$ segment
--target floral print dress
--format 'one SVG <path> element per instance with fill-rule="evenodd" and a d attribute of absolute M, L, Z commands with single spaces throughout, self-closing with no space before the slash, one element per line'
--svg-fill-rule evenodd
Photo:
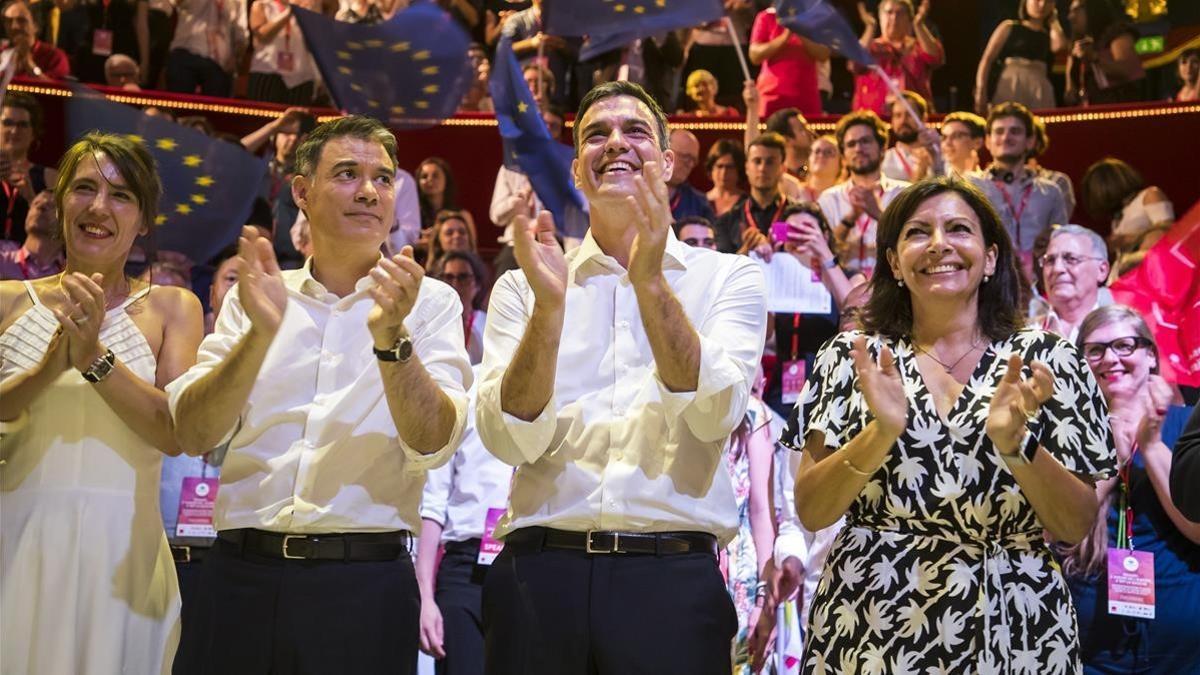
<path fill-rule="evenodd" d="M 941 417 L 918 369 L 914 351 L 908 340 L 868 336 L 869 351 L 876 360 L 882 343 L 893 349 L 910 404 L 908 428 L 848 510 L 847 523 L 833 545 L 812 604 L 803 661 L 803 672 L 868 675 L 999 673 L 1053 675 L 1080 671 L 1076 615 L 1065 581 L 1043 537 L 1043 526 L 984 430 L 990 402 L 1012 352 L 1022 354 L 1027 378 L 1032 359 L 1046 363 L 1055 375 L 1054 393 L 1029 425 L 1043 447 L 1068 470 L 1094 481 L 1115 474 L 1116 463 L 1105 403 L 1091 373 L 1072 344 L 1043 330 L 1023 329 L 1004 340 L 991 343 L 946 418 Z M 811 433 L 824 433 L 826 447 L 837 449 L 855 437 L 871 419 L 854 370 L 850 350 L 858 331 L 839 334 L 823 347 L 782 440 L 798 451 Z"/>

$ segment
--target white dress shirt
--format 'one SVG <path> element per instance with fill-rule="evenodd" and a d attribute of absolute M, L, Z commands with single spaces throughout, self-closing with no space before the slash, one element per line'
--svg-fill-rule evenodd
<path fill-rule="evenodd" d="M 421 225 L 418 191 L 415 179 L 405 170 L 397 168 L 394 182 L 395 200 L 395 219 L 385 245 L 388 255 L 396 255 L 406 245 L 415 244 L 420 237 Z"/>
<path fill-rule="evenodd" d="M 790 557 L 795 557 L 801 564 L 802 576 L 797 603 L 800 615 L 800 625 L 807 629 L 809 610 L 823 571 L 824 565 L 836 537 L 844 525 L 844 516 L 833 524 L 814 533 L 800 524 L 795 503 L 795 481 L 801 458 L 801 452 L 788 450 L 788 461 L 783 477 L 784 512 L 779 525 L 774 547 L 774 558 L 777 569 L 781 568 L 784 561 Z"/>
<path fill-rule="evenodd" d="M 878 224 L 877 220 L 863 213 L 857 220 L 846 237 L 846 243 L 849 250 L 839 253 L 840 262 L 847 271 L 852 273 L 861 272 L 870 277 L 874 272 L 876 254 L 875 247 Z M 835 228 L 839 222 L 853 211 L 848 195 L 853 183 L 848 180 L 828 188 L 818 197 L 818 202 L 831 228 Z M 876 193 L 879 200 L 880 208 L 884 209 L 909 183 L 891 179 L 881 174 Z"/>
<path fill-rule="evenodd" d="M 375 282 L 364 276 L 350 295 L 339 299 L 311 276 L 311 258 L 302 269 L 282 272 L 289 296 L 282 324 L 269 349 L 238 424 L 225 435 L 233 435 L 223 465 L 214 516 L 216 529 L 250 528 L 302 534 L 363 531 L 419 530 L 418 507 L 426 471 L 447 461 L 458 444 L 465 424 L 467 401 L 464 388 L 473 379 L 464 346 L 461 306 L 456 292 L 441 282 L 424 278 L 417 302 L 404 324 L 413 340 L 414 355 L 455 405 L 456 421 L 448 443 L 433 454 L 421 455 L 400 439 L 384 393 L 381 374 L 367 327 L 367 316 L 374 303 L 367 291 Z M 200 345 L 197 364 L 166 388 L 173 416 L 182 393 L 227 357 L 252 324 L 240 303 L 236 287 L 227 295 L 214 330 Z"/>
<path fill-rule="evenodd" d="M 589 231 L 580 246 L 566 254 L 568 271 L 565 313 L 553 395 L 539 417 L 528 423 L 501 411 L 501 382 L 524 333 L 534 305 L 534 295 L 520 269 L 501 276 L 491 296 L 477 406 L 478 429 L 485 446 L 500 459 L 516 467 L 508 514 L 499 522 L 498 536 L 527 526 L 547 526 L 565 530 L 702 531 L 715 534 L 724 546 L 737 532 L 737 510 L 723 455 L 727 439 L 744 415 L 764 339 L 766 320 L 765 285 L 761 271 L 749 258 L 689 247 L 670 234 L 664 258 L 664 275 L 700 339 L 701 362 L 696 392 L 670 392 L 659 377 L 629 275 L 613 258 L 603 253 Z"/>
<path fill-rule="evenodd" d="M 182 49 L 195 55 L 210 59 L 228 72 L 235 67 L 248 43 L 249 36 L 247 15 L 245 2 L 225 0 L 218 2 L 213 0 L 199 1 L 194 0 L 190 2 L 176 2 L 178 9 L 178 18 L 170 49 Z"/>
<path fill-rule="evenodd" d="M 474 411 L 469 411 L 462 442 L 449 462 L 429 472 L 423 494 L 420 512 L 421 518 L 442 524 L 441 542 L 459 542 L 482 537 L 488 510 L 494 508 L 507 509 L 510 484 L 514 469 L 493 456 L 483 445 L 475 428 Z M 470 392 L 472 408 L 475 401 L 475 388 Z"/>

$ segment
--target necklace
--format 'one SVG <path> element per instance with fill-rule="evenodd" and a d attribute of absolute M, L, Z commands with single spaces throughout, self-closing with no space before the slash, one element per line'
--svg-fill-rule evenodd
<path fill-rule="evenodd" d="M 918 353 L 924 354 L 933 360 L 943 368 L 947 374 L 951 373 L 964 359 L 978 348 L 980 343 L 976 339 L 962 355 L 951 364 L 946 363 L 940 359 L 931 351 L 916 345 L 914 347 Z"/>

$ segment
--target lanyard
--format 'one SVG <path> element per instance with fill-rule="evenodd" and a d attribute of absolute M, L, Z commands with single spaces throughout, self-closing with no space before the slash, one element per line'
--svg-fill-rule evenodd
<path fill-rule="evenodd" d="M 864 212 L 859 217 L 856 222 L 856 226 L 859 231 L 859 253 L 858 258 L 862 267 L 866 268 L 866 244 L 865 246 L 866 233 L 874 219 Z M 880 184 L 876 189 L 881 201 L 884 194 L 883 188 Z"/>
<path fill-rule="evenodd" d="M 798 351 L 799 330 L 801 325 L 801 314 L 798 313 L 793 315 L 793 332 L 791 342 L 791 349 L 790 354 L 793 361 L 800 358 Z"/>
<path fill-rule="evenodd" d="M 30 268 L 28 261 L 29 251 L 23 247 L 17 252 L 17 263 L 23 278 L 27 280 L 35 278 L 35 276 Z"/>
<path fill-rule="evenodd" d="M 108 28 L 109 10 L 112 0 L 102 0 L 103 11 L 102 18 L 102 24 L 106 30 Z"/>
<path fill-rule="evenodd" d="M 291 26 L 294 19 L 290 16 L 284 27 L 285 46 L 284 50 L 290 52 L 290 46 Z M 276 6 L 281 12 L 287 8 L 287 3 L 283 2 L 283 0 L 274 0 Z"/>
<path fill-rule="evenodd" d="M 1021 222 L 1021 218 L 1027 206 L 1033 187 L 1033 182 L 1028 183 L 1024 189 L 1019 209 L 1015 207 L 1003 183 L 999 181 L 993 181 L 999 190 L 1014 221 L 1014 230 L 1016 234 L 1016 248 L 1021 251 L 1021 240 L 1020 236 Z"/>
<path fill-rule="evenodd" d="M 475 314 L 472 310 L 465 321 L 465 346 L 469 346 L 471 341 L 473 325 L 475 320 Z"/>
<path fill-rule="evenodd" d="M 3 190 L 7 200 L 5 220 L 4 225 L 5 239 L 12 239 L 13 215 L 16 200 L 19 195 L 16 187 L 11 185 L 7 180 L 0 180 L 0 186 Z"/>
<path fill-rule="evenodd" d="M 677 188 L 675 195 L 671 197 L 670 204 L 670 209 L 674 214 L 678 209 L 682 200 L 682 188 Z"/>
<path fill-rule="evenodd" d="M 1118 514 L 1117 548 L 1134 550 L 1133 531 L 1134 514 L 1131 502 L 1130 468 L 1140 446 L 1136 442 L 1132 447 L 1129 459 L 1118 471 L 1120 482 L 1120 494 Z"/>
<path fill-rule="evenodd" d="M 909 162 L 906 158 L 903 151 L 896 145 L 896 155 L 902 166 L 904 171 L 910 182 L 913 180 L 913 174 L 911 166 Z"/>
<path fill-rule="evenodd" d="M 750 204 L 754 201 L 752 196 L 748 196 L 743 206 L 744 216 L 743 232 L 753 227 L 757 228 L 757 221 L 753 218 Z M 786 198 L 780 197 L 774 216 L 772 218 L 771 223 L 776 222 L 779 218 L 786 205 Z"/>

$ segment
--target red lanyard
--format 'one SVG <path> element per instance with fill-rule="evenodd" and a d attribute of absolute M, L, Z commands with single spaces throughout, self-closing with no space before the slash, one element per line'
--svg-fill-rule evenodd
<path fill-rule="evenodd" d="M 1127 548 L 1132 551 L 1134 547 L 1133 538 L 1133 525 L 1134 515 L 1132 505 L 1132 500 L 1130 480 L 1130 468 L 1140 446 L 1135 442 L 1131 450 L 1129 460 L 1117 470 L 1121 483 L 1120 489 L 1121 493 L 1120 504 L 1118 512 L 1118 548 Z M 1124 542 L 1120 541 L 1123 534 Z"/>
<path fill-rule="evenodd" d="M 11 239 L 12 235 L 13 219 L 12 215 L 14 210 L 16 200 L 19 196 L 17 189 L 6 180 L 1 180 L 0 185 L 3 190 L 7 200 L 5 221 L 4 225 L 5 239 Z"/>
<path fill-rule="evenodd" d="M 791 349 L 790 354 L 793 361 L 799 358 L 798 349 L 799 331 L 801 324 L 801 314 L 798 313 L 793 315 L 793 331 L 791 343 Z"/>
<path fill-rule="evenodd" d="M 670 204 L 671 213 L 675 213 L 679 207 L 682 199 L 682 187 L 676 189 L 675 195 L 671 197 Z"/>
<path fill-rule="evenodd" d="M 21 271 L 22 278 L 26 280 L 33 278 L 31 270 L 28 263 L 28 250 L 23 247 L 17 252 L 17 263 Z"/>
<path fill-rule="evenodd" d="M 472 335 L 473 324 L 475 320 L 475 315 L 473 310 L 468 315 L 465 321 L 465 332 L 464 330 L 465 338 L 465 346 L 469 346 L 471 341 Z"/>
<path fill-rule="evenodd" d="M 285 45 L 285 51 L 290 52 L 290 44 L 291 26 L 293 19 L 289 18 L 284 27 Z M 274 0 L 276 6 L 281 12 L 287 8 L 287 3 L 283 2 L 283 0 Z"/>
<path fill-rule="evenodd" d="M 913 176 L 913 174 L 911 166 L 905 157 L 903 151 L 896 145 L 896 156 L 901 163 L 905 173 L 911 183 Z"/>
<path fill-rule="evenodd" d="M 744 203 L 744 221 L 743 232 L 753 227 L 757 228 L 757 221 L 752 217 L 750 204 L 753 202 L 753 197 L 749 195 Z M 771 223 L 778 221 L 786 205 L 786 198 L 780 197 L 774 216 L 772 218 Z"/>
<path fill-rule="evenodd" d="M 866 233 L 873 219 L 869 214 L 864 213 L 859 216 L 855 224 L 859 230 L 859 237 L 860 241 L 859 248 L 859 260 L 862 267 L 866 267 L 866 248 L 865 243 Z M 884 193 L 881 185 L 876 188 L 881 201 Z"/>
<path fill-rule="evenodd" d="M 1021 218 L 1027 206 L 1033 187 L 1032 181 L 1026 185 L 1019 208 L 1014 207 L 1013 203 L 1004 184 L 999 181 L 994 181 L 1002 196 L 1013 218 L 1016 243 L 1016 248 L 1021 251 L 1020 224 Z"/>

